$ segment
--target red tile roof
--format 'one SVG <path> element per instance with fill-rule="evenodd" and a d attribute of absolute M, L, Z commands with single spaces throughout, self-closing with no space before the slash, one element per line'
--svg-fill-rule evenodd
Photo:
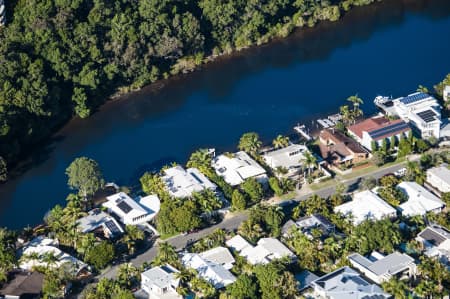
<path fill-rule="evenodd" d="M 392 123 L 396 121 L 390 122 L 388 118 L 382 117 L 374 117 L 372 118 L 366 119 L 353 125 L 348 127 L 347 129 L 360 138 L 362 138 L 363 131 L 369 132 L 373 130 L 381 128 L 386 124 Z"/>

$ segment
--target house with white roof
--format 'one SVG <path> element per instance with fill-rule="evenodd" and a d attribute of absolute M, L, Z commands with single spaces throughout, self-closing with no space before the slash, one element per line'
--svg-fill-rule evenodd
<path fill-rule="evenodd" d="M 300 174 L 304 165 L 305 153 L 310 151 L 308 149 L 305 145 L 294 144 L 290 144 L 289 146 L 272 151 L 268 152 L 263 155 L 263 158 L 268 166 L 274 170 L 281 168 L 287 170 L 286 177 L 291 177 Z"/>
<path fill-rule="evenodd" d="M 334 208 L 335 213 L 340 213 L 348 217 L 352 217 L 353 223 L 354 225 L 358 225 L 365 220 L 369 219 L 374 220 L 380 220 L 384 218 L 396 218 L 396 210 L 391 206 L 374 193 L 370 191 L 366 190 L 354 194 L 352 201 L 348 202 Z"/>
<path fill-rule="evenodd" d="M 287 236 L 291 233 L 292 227 L 297 227 L 304 234 L 309 238 L 313 240 L 313 230 L 320 230 L 322 235 L 322 236 L 326 237 L 335 232 L 335 225 L 328 220 L 327 218 L 320 214 L 315 214 L 308 216 L 301 217 L 294 222 L 293 220 L 290 220 L 285 223 L 282 228 L 282 232 L 283 236 Z"/>
<path fill-rule="evenodd" d="M 171 196 L 178 198 L 183 198 L 190 197 L 193 192 L 200 192 L 206 189 L 216 190 L 217 186 L 213 183 L 204 175 L 196 168 L 189 168 L 186 170 L 182 167 L 180 165 L 164 170 L 164 175 L 162 179 L 166 185 L 168 191 Z"/>
<path fill-rule="evenodd" d="M 427 177 L 426 182 L 430 185 L 435 189 L 442 193 L 445 193 L 450 192 L 450 169 L 449 169 L 447 164 L 442 164 L 442 165 L 428 169 L 426 173 Z"/>
<path fill-rule="evenodd" d="M 402 182 L 396 186 L 408 197 L 407 201 L 399 205 L 398 209 L 400 210 L 403 216 L 407 216 L 424 215 L 429 212 L 440 213 L 445 206 L 444 202 L 442 201 L 436 196 L 420 185 L 415 182 Z"/>
<path fill-rule="evenodd" d="M 450 231 L 446 228 L 442 226 L 435 224 L 429 225 L 417 235 L 416 240 L 422 244 L 426 256 L 431 257 L 435 257 L 439 259 L 442 263 L 448 265 L 450 269 Z"/>
<path fill-rule="evenodd" d="M 0 0 L 0 26 L 4 26 L 6 22 L 6 10 L 4 2 L 4 0 Z"/>
<path fill-rule="evenodd" d="M 352 254 L 348 256 L 348 260 L 350 261 L 351 265 L 363 273 L 366 277 L 379 284 L 388 281 L 394 277 L 399 279 L 412 277 L 416 276 L 417 268 L 413 258 L 408 255 L 397 252 L 385 256 L 378 252 L 374 251 L 369 257 L 365 257 L 357 253 Z"/>
<path fill-rule="evenodd" d="M 414 129 L 418 132 L 421 138 L 428 138 L 433 136 L 438 139 L 440 138 L 441 116 L 441 108 L 437 100 L 430 95 L 422 92 L 416 92 L 404 97 L 402 97 L 392 100 L 393 107 L 396 115 L 405 121 L 410 123 Z"/>
<path fill-rule="evenodd" d="M 119 223 L 112 217 L 99 209 L 94 209 L 89 211 L 87 215 L 77 220 L 77 229 L 83 233 L 88 233 L 93 232 L 95 233 L 100 232 L 104 237 L 109 238 L 114 238 L 119 236 L 124 233 L 124 231 Z"/>
<path fill-rule="evenodd" d="M 113 195 L 107 197 L 107 201 L 102 204 L 111 213 L 117 215 L 121 222 L 127 225 L 134 225 L 143 224 L 152 220 L 156 215 L 159 211 L 160 207 L 160 202 L 159 198 L 155 195 L 151 195 L 141 198 L 137 198 L 138 202 L 130 197 L 124 192 L 120 192 Z"/>
<path fill-rule="evenodd" d="M 349 267 L 345 266 L 321 277 L 311 282 L 310 284 L 314 291 L 315 298 L 340 299 L 355 299 L 368 298 L 386 299 L 393 298 L 390 294 L 386 293 L 377 285 L 367 281 L 356 271 Z"/>
<path fill-rule="evenodd" d="M 19 268 L 29 271 L 32 271 L 34 267 L 42 266 L 43 267 L 57 268 L 66 267 L 69 272 L 77 277 L 87 276 L 91 274 L 87 269 L 88 265 L 74 257 L 62 251 L 58 248 L 59 244 L 57 240 L 52 239 L 42 236 L 38 236 L 31 241 L 19 250 Z M 55 256 L 55 262 L 50 262 L 46 260 L 47 256 Z"/>
<path fill-rule="evenodd" d="M 218 175 L 224 178 L 225 181 L 232 186 L 235 186 L 240 184 L 249 178 L 255 178 L 259 182 L 263 184 L 267 184 L 268 178 L 265 169 L 261 166 L 246 153 L 244 151 L 240 151 L 232 154 L 223 154 L 216 157 L 212 160 L 212 166 L 215 170 Z"/>
<path fill-rule="evenodd" d="M 449 101 L 450 103 L 450 86 L 448 85 L 446 85 L 443 91 L 443 98 L 444 102 L 448 103 Z"/>
<path fill-rule="evenodd" d="M 226 242 L 226 245 L 239 253 L 239 255 L 245 257 L 248 262 L 253 265 L 262 264 L 266 264 L 273 260 L 275 260 L 287 257 L 293 261 L 297 258 L 293 252 L 289 250 L 286 246 L 277 239 L 273 238 L 262 238 L 258 241 L 257 246 L 253 246 L 244 239 L 241 236 L 237 235 Z"/>
<path fill-rule="evenodd" d="M 180 279 L 176 277 L 176 273 L 179 273 L 179 271 L 170 265 L 166 264 L 166 265 L 154 267 L 142 273 L 141 274 L 141 288 L 148 294 L 148 298 L 163 299 L 182 299 L 183 297 L 177 293 L 176 289 L 179 287 Z"/>
<path fill-rule="evenodd" d="M 230 270 L 233 266 L 235 262 L 235 260 L 233 256 L 227 248 L 220 246 L 221 247 L 216 247 L 206 251 L 199 254 L 201 258 L 202 258 L 207 261 L 212 262 L 216 264 L 222 265 L 225 269 Z"/>
<path fill-rule="evenodd" d="M 228 263 L 223 264 L 214 262 L 215 257 L 210 259 L 204 258 L 200 254 L 194 253 L 185 253 L 182 258 L 182 262 L 185 267 L 195 269 L 200 277 L 211 283 L 216 289 L 220 289 L 236 281 L 236 277 L 227 269 L 225 267 Z"/>

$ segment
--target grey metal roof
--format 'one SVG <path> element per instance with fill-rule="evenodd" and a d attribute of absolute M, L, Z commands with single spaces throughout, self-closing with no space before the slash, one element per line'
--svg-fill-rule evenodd
<path fill-rule="evenodd" d="M 414 260 L 413 258 L 405 254 L 402 254 L 398 252 L 393 253 L 373 262 L 361 255 L 357 253 L 351 255 L 347 258 L 352 261 L 362 266 L 371 272 L 378 276 L 385 274 L 389 274 L 393 275 L 406 269 Z"/>
<path fill-rule="evenodd" d="M 438 246 L 446 240 L 449 239 L 448 232 L 449 231 L 446 232 L 442 229 L 441 229 L 434 227 L 428 227 L 423 230 L 423 231 L 419 233 L 419 237 L 423 239 L 436 246 Z"/>

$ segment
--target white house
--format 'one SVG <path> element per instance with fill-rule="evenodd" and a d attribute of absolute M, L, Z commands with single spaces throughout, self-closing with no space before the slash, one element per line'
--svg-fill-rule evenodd
<path fill-rule="evenodd" d="M 408 199 L 407 201 L 399 205 L 399 209 L 403 216 L 407 216 L 424 215 L 428 212 L 432 212 L 437 213 L 441 212 L 445 205 L 439 198 L 420 185 L 415 182 L 402 182 L 396 186 L 405 194 L 407 195 Z"/>
<path fill-rule="evenodd" d="M 431 185 L 434 188 L 443 193 L 450 192 L 450 171 L 447 164 L 444 164 L 439 166 L 428 169 L 426 173 L 427 175 L 427 183 Z"/>
<path fill-rule="evenodd" d="M 309 151 L 305 145 L 294 144 L 290 144 L 289 146 L 269 152 L 265 153 L 263 157 L 267 165 L 274 170 L 281 168 L 286 169 L 288 172 L 286 176 L 294 176 L 300 173 L 304 164 L 303 163 L 305 153 Z"/>
<path fill-rule="evenodd" d="M 391 206 L 384 201 L 378 196 L 372 192 L 367 190 L 362 192 L 354 193 L 352 201 L 348 202 L 334 208 L 335 213 L 340 213 L 346 216 L 351 216 L 353 220 L 354 225 L 358 225 L 365 220 L 369 219 L 376 220 L 380 220 L 384 218 L 396 218 L 396 210 Z"/>
<path fill-rule="evenodd" d="M 207 261 L 212 262 L 216 264 L 222 265 L 225 269 L 230 270 L 233 266 L 235 262 L 235 260 L 233 256 L 227 248 L 223 247 L 219 246 L 221 247 L 216 247 L 206 251 L 199 254 L 201 258 L 202 258 Z"/>
<path fill-rule="evenodd" d="M 301 217 L 295 221 L 290 220 L 285 223 L 282 228 L 282 233 L 285 237 L 289 235 L 292 231 L 292 227 L 296 227 L 300 229 L 302 233 L 306 235 L 308 238 L 313 239 L 312 230 L 317 229 L 322 232 L 322 236 L 326 237 L 335 232 L 335 225 L 328 220 L 327 218 L 320 214 L 313 214 L 313 215 Z"/>
<path fill-rule="evenodd" d="M 204 175 L 196 168 L 190 168 L 186 170 L 181 167 L 180 165 L 164 170 L 165 175 L 161 178 L 165 183 L 167 188 L 170 195 L 177 198 L 183 198 L 190 197 L 193 192 L 200 192 L 206 189 L 216 190 L 217 186 L 213 183 Z"/>
<path fill-rule="evenodd" d="M 148 298 L 163 299 L 182 299 L 183 297 L 178 294 L 176 290 L 180 283 L 180 279 L 176 278 L 176 274 L 180 271 L 169 265 L 165 265 L 163 266 L 158 266 L 141 273 L 141 288 L 148 294 Z"/>
<path fill-rule="evenodd" d="M 366 277 L 379 284 L 388 281 L 392 278 L 395 277 L 400 279 L 404 277 L 407 278 L 416 276 L 417 268 L 413 258 L 406 254 L 395 252 L 386 256 L 385 256 L 375 251 L 367 258 L 357 253 L 352 254 L 348 256 L 351 265 L 363 273 Z"/>
<path fill-rule="evenodd" d="M 112 217 L 99 209 L 94 209 L 89 211 L 87 215 L 77 220 L 77 228 L 83 233 L 87 233 L 96 231 L 101 230 L 105 238 L 114 238 L 124 233 L 124 232 L 120 224 Z"/>
<path fill-rule="evenodd" d="M 386 293 L 377 285 L 367 281 L 356 271 L 349 267 L 345 266 L 321 277 L 311 282 L 310 284 L 314 291 L 315 298 L 340 299 L 356 299 L 367 298 L 388 299 L 393 297 L 390 294 Z"/>
<path fill-rule="evenodd" d="M 449 85 L 445 86 L 445 87 L 443 91 L 443 96 L 444 102 L 448 103 L 449 101 L 450 103 L 450 85 Z"/>
<path fill-rule="evenodd" d="M 0 0 L 0 26 L 4 26 L 6 22 L 6 11 L 5 7 L 4 0 Z"/>
<path fill-rule="evenodd" d="M 348 133 L 367 149 L 371 151 L 372 149 L 372 142 L 374 142 L 380 146 L 381 146 L 384 140 L 390 141 L 393 136 L 398 141 L 402 136 L 407 137 L 411 133 L 411 129 L 408 123 L 400 119 L 394 120 L 389 120 L 388 118 L 384 117 L 377 116 L 377 117 L 368 118 L 353 125 L 348 127 Z"/>
<path fill-rule="evenodd" d="M 425 93 L 417 92 L 404 97 L 402 97 L 392 100 L 395 113 L 403 120 L 410 123 L 416 130 L 422 138 L 428 138 L 432 136 L 436 138 L 440 138 L 441 114 L 441 108 L 437 100 L 433 97 Z"/>
<path fill-rule="evenodd" d="M 204 258 L 199 254 L 193 253 L 185 253 L 182 258 L 182 262 L 185 267 L 195 269 L 200 277 L 211 283 L 216 289 L 220 289 L 236 281 L 236 277 L 223 265 Z"/>
<path fill-rule="evenodd" d="M 450 265 L 450 231 L 446 228 L 436 224 L 431 224 L 422 231 L 417 235 L 416 240 L 422 244 L 425 250 L 425 254 L 429 257 L 437 257 L 443 264 Z"/>
<path fill-rule="evenodd" d="M 261 166 L 255 161 L 246 153 L 242 151 L 232 154 L 223 154 L 216 157 L 212 160 L 212 165 L 218 175 L 224 178 L 225 181 L 232 186 L 235 186 L 240 184 L 249 178 L 254 178 L 258 181 L 263 184 L 267 184 L 268 178 L 265 169 Z"/>
<path fill-rule="evenodd" d="M 87 271 L 88 265 L 74 257 L 62 251 L 58 248 L 59 244 L 57 240 L 47 238 L 43 236 L 40 236 L 35 238 L 19 250 L 19 268 L 30 271 L 35 267 L 40 266 L 54 268 L 68 267 L 66 269 L 72 274 L 76 276 L 80 276 L 84 274 L 89 274 L 89 271 Z M 55 262 L 49 262 L 44 258 L 48 255 L 51 255 L 55 257 Z"/>
<path fill-rule="evenodd" d="M 257 246 L 253 246 L 240 236 L 238 235 L 225 242 L 227 246 L 237 251 L 239 255 L 245 257 L 249 263 L 253 265 L 262 264 L 266 264 L 273 260 L 275 260 L 287 257 L 294 261 L 297 258 L 293 252 L 291 251 L 283 244 L 277 239 L 273 238 L 262 238 L 258 241 Z"/>
<path fill-rule="evenodd" d="M 113 213 L 119 217 L 121 222 L 127 225 L 136 225 L 145 223 L 152 220 L 156 215 L 159 211 L 160 207 L 160 203 L 159 198 L 155 195 L 150 195 L 142 198 L 138 198 L 139 202 L 137 202 L 130 197 L 124 192 L 120 192 L 113 195 L 107 197 L 107 201 L 102 204 L 103 206 L 107 208 L 110 213 Z"/>

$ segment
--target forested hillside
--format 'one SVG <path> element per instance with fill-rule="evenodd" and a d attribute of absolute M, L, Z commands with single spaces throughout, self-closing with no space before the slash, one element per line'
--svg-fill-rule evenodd
<path fill-rule="evenodd" d="M 184 0 L 20 0 L 6 2 L 13 14 L 8 15 L 7 26 L 0 29 L 0 167 L 3 158 L 11 164 L 15 162 L 29 145 L 40 141 L 74 115 L 85 118 L 112 94 L 139 88 L 156 80 L 193 69 L 208 56 L 231 52 L 236 49 L 266 42 L 275 37 L 285 37 L 296 27 L 312 26 L 319 20 L 338 20 L 343 12 L 355 5 L 365 5 L 377 0 L 207 0 L 194 1 Z"/>

